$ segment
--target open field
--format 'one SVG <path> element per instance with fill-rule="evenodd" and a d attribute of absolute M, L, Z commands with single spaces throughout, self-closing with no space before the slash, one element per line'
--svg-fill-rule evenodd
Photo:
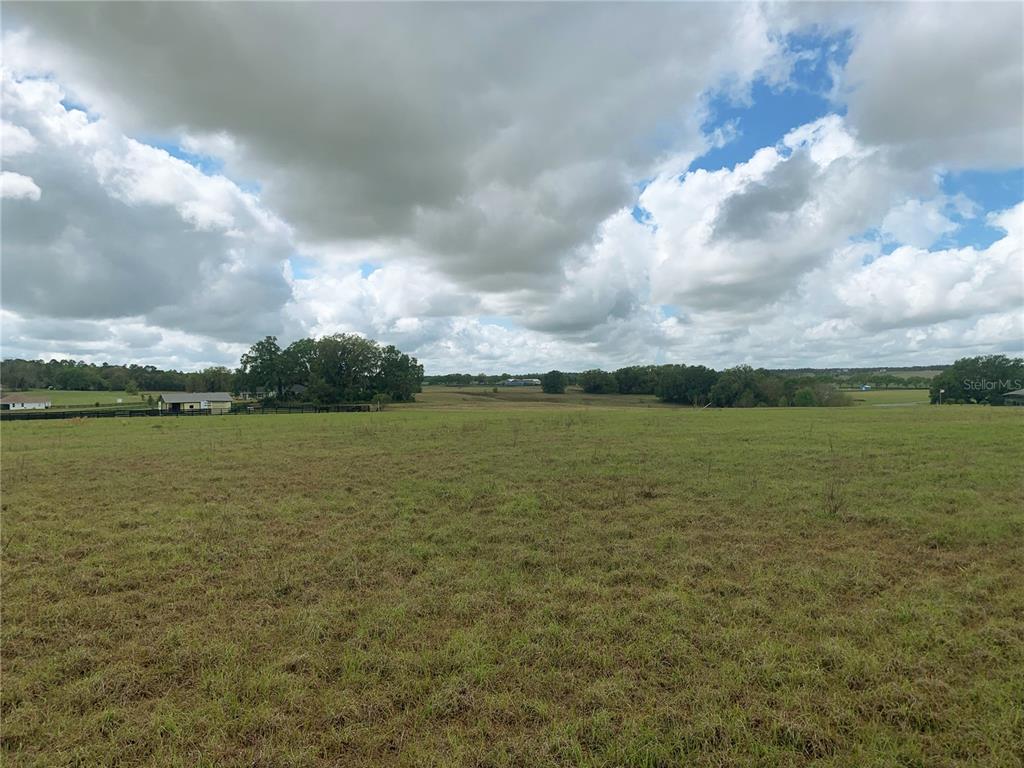
<path fill-rule="evenodd" d="M 123 391 L 48 390 L 44 389 L 32 389 L 10 394 L 22 394 L 45 397 L 49 398 L 54 406 L 93 406 L 98 402 L 101 406 L 117 404 L 118 398 L 122 399 L 124 404 L 141 404 L 142 400 L 139 394 L 129 394 Z"/>
<path fill-rule="evenodd" d="M 904 390 L 898 389 L 879 389 L 867 391 L 845 391 L 853 400 L 855 406 L 871 405 L 876 406 L 911 405 L 928 405 L 930 401 L 929 396 L 929 391 L 925 389 L 908 389 Z"/>
<path fill-rule="evenodd" d="M 571 387 L 562 395 L 544 394 L 540 387 L 506 387 L 476 386 L 456 387 L 435 385 L 426 387 L 413 405 L 401 407 L 428 408 L 447 408 L 470 409 L 518 406 L 595 406 L 605 408 L 636 407 L 651 407 L 675 409 L 681 406 L 662 403 L 653 395 L 611 395 L 587 394 L 577 387 Z M 873 405 L 927 405 L 929 401 L 929 391 L 922 389 L 878 389 L 869 391 L 843 390 L 852 400 L 854 406 Z"/>
<path fill-rule="evenodd" d="M 1020 766 L 1024 756 L 1024 489 L 1021 478 L 1023 409 L 975 407 L 702 410 L 666 407 L 560 406 L 542 401 L 478 402 L 431 389 L 414 405 L 369 414 L 5 423 L 2 428 L 3 529 L 2 736 L 3 765 L 296 766 Z"/>
<path fill-rule="evenodd" d="M 452 408 L 489 409 L 520 406 L 534 406 L 562 408 L 568 406 L 596 406 L 605 408 L 638 407 L 651 407 L 674 408 L 678 406 L 662 404 L 654 395 L 606 395 L 585 393 L 578 387 L 569 387 L 564 394 L 545 394 L 539 386 L 531 387 L 474 386 L 456 387 L 435 385 L 424 387 L 423 392 L 416 396 L 416 402 L 402 408 Z"/>

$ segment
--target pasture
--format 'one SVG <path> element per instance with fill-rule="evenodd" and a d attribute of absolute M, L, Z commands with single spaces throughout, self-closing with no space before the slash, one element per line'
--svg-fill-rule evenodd
<path fill-rule="evenodd" d="M 855 406 L 884 406 L 915 405 L 928 405 L 930 401 L 930 392 L 925 389 L 879 389 L 867 391 L 852 390 L 843 392 L 851 397 Z"/>
<path fill-rule="evenodd" d="M 124 391 L 51 390 L 43 389 L 30 389 L 23 392 L 13 393 L 49 398 L 54 407 L 65 406 L 85 407 L 94 406 L 98 403 L 102 406 L 116 405 L 119 398 L 126 404 L 142 404 L 145 395 L 135 394 L 130 394 Z"/>
<path fill-rule="evenodd" d="M 1020 766 L 1024 755 L 1024 491 L 1021 478 L 1023 409 L 975 407 L 699 410 L 599 396 L 597 406 L 551 402 L 534 392 L 492 397 L 430 389 L 412 406 L 391 406 L 383 413 L 6 423 L 2 426 L 2 751 L 4 766 L 1006 766 Z"/>

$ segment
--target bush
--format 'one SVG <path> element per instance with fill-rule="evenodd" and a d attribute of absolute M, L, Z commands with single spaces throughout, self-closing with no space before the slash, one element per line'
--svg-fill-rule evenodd
<path fill-rule="evenodd" d="M 542 388 L 543 392 L 551 394 L 564 394 L 567 382 L 565 374 L 557 370 L 552 370 L 541 377 Z"/>

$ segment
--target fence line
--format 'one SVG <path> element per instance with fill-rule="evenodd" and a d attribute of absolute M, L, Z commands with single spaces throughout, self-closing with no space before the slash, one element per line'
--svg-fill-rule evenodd
<path fill-rule="evenodd" d="M 367 412 L 380 410 L 372 404 L 359 403 L 355 404 L 284 406 L 249 406 L 233 407 L 229 410 L 201 409 L 192 409 L 175 411 L 156 409 L 65 410 L 34 410 L 16 411 L 6 410 L 0 411 L 0 420 L 5 421 L 65 419 L 77 418 L 188 417 L 201 416 L 318 413 Z"/>

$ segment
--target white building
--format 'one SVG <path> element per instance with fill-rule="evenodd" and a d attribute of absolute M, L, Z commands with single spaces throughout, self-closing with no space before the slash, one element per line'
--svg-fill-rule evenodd
<path fill-rule="evenodd" d="M 5 410 L 16 410 L 45 409 L 51 407 L 51 402 L 49 398 L 42 396 L 38 396 L 19 394 L 11 394 L 0 398 L 0 409 Z"/>

